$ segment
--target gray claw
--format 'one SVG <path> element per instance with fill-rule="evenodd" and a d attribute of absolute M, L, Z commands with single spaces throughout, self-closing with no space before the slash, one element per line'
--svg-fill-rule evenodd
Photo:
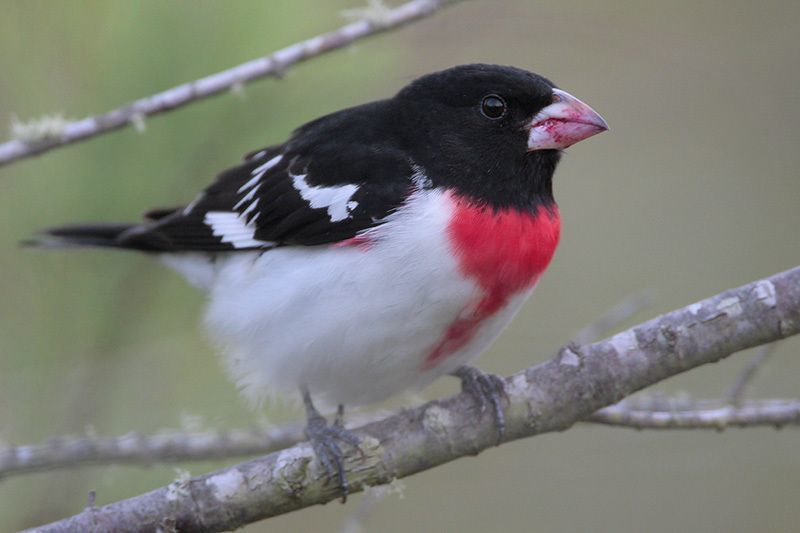
<path fill-rule="evenodd" d="M 311 444 L 316 456 L 322 465 L 326 472 L 328 479 L 337 479 L 342 495 L 342 503 L 346 502 L 349 491 L 349 484 L 346 477 L 344 465 L 345 456 L 340 447 L 340 442 L 345 442 L 353 447 L 363 456 L 358 437 L 353 433 L 345 429 L 343 425 L 343 409 L 340 405 L 334 424 L 329 425 L 324 417 L 314 408 L 307 390 L 302 390 L 307 413 L 307 424 L 305 432 Z"/>
<path fill-rule="evenodd" d="M 503 401 L 507 399 L 505 391 L 504 380 L 499 376 L 484 372 L 477 368 L 468 366 L 463 366 L 456 370 L 453 375 L 461 379 L 462 390 L 472 396 L 476 403 L 481 414 L 485 412 L 487 407 L 491 404 L 497 433 L 497 443 L 502 442 L 505 431 L 505 417 L 503 409 Z"/>

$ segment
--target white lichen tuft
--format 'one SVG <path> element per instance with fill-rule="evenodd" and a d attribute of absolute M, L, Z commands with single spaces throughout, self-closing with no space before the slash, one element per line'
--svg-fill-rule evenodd
<path fill-rule="evenodd" d="M 512 376 L 511 380 L 506 384 L 506 391 L 509 396 L 522 396 L 526 394 L 528 383 L 524 373 L 519 373 Z"/>
<path fill-rule="evenodd" d="M 695 303 L 688 306 L 687 307 L 688 311 L 693 315 L 697 315 L 702 309 L 703 308 L 702 304 L 698 303 Z"/>
<path fill-rule="evenodd" d="M 245 89 L 245 83 L 241 80 L 237 80 L 231 85 L 230 90 L 231 94 L 237 98 L 241 100 L 247 100 L 247 95 Z"/>
<path fill-rule="evenodd" d="M 572 350 L 568 348 L 562 352 L 559 360 L 559 364 L 569 366 L 576 367 L 580 366 L 580 359 L 578 355 Z"/>
<path fill-rule="evenodd" d="M 60 113 L 52 115 L 45 115 L 41 117 L 27 121 L 22 121 L 15 115 L 11 115 L 10 132 L 11 138 L 17 140 L 30 143 L 40 142 L 58 139 L 62 136 L 64 129 L 71 122 Z"/>
<path fill-rule="evenodd" d="M 189 482 L 191 479 L 191 475 L 189 471 L 180 468 L 176 468 L 175 471 L 177 475 L 174 481 L 168 485 L 166 499 L 169 501 L 177 501 L 189 496 Z"/>
<path fill-rule="evenodd" d="M 145 115 L 142 113 L 133 113 L 130 118 L 129 121 L 136 131 L 136 132 L 141 134 L 145 132 L 146 128 Z"/>
<path fill-rule="evenodd" d="M 235 469 L 231 469 L 211 477 L 206 480 L 206 484 L 210 487 L 215 498 L 219 501 L 224 502 L 233 498 L 247 490 L 246 478 L 242 473 Z"/>
<path fill-rule="evenodd" d="M 734 296 L 727 298 L 723 299 L 716 307 L 718 311 L 726 313 L 731 318 L 741 315 L 743 311 L 739 297 Z"/>
<path fill-rule="evenodd" d="M 436 433 L 445 433 L 447 429 L 451 424 L 451 420 L 450 413 L 446 410 L 436 405 L 434 405 L 425 410 L 423 421 L 423 424 L 425 428 Z"/>
<path fill-rule="evenodd" d="M 761 280 L 756 285 L 756 296 L 761 303 L 769 307 L 774 307 L 777 303 L 775 286 L 770 280 Z"/>
<path fill-rule="evenodd" d="M 391 18 L 392 8 L 386 4 L 383 0 L 368 0 L 367 5 L 363 7 L 343 10 L 341 14 L 344 18 L 352 21 L 361 20 L 366 20 L 379 27 L 383 27 L 388 26 L 391 22 Z"/>
<path fill-rule="evenodd" d="M 630 330 L 628 330 L 615 335 L 610 339 L 610 343 L 614 348 L 620 357 L 626 356 L 630 352 L 638 350 L 638 341 L 634 332 Z"/>

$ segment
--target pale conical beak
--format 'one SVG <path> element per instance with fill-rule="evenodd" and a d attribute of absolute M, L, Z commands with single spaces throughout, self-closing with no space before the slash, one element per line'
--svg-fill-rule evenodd
<path fill-rule="evenodd" d="M 566 92 L 558 89 L 553 89 L 553 103 L 544 108 L 535 115 L 529 125 L 528 151 L 547 149 L 564 149 L 582 140 L 608 130 L 608 125 L 600 115 L 585 103 Z"/>

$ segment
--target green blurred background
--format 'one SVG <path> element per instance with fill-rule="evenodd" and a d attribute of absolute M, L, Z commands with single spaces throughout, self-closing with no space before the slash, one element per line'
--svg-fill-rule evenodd
<path fill-rule="evenodd" d="M 415 25 L 293 68 L 281 79 L 248 85 L 243 98 L 228 94 L 148 121 L 144 135 L 129 129 L 0 169 L 0 440 L 27 444 L 62 434 L 148 432 L 168 427 L 228 428 L 301 419 L 300 410 L 279 405 L 262 414 L 249 411 L 228 382 L 197 324 L 203 298 L 175 275 L 142 256 L 101 251 L 45 253 L 17 248 L 16 242 L 41 227 L 70 221 L 134 219 L 146 208 L 186 202 L 221 169 L 235 163 L 244 152 L 284 139 L 291 129 L 324 113 L 389 95 L 418 75 L 457 64 L 477 61 L 510 64 L 540 72 L 600 111 L 611 125 L 612 131 L 570 149 L 555 178 L 564 224 L 561 248 L 532 301 L 481 362 L 483 369 L 506 374 L 543 360 L 579 329 L 626 296 L 646 288 L 656 289 L 656 306 L 637 317 L 637 321 L 800 263 L 800 1 L 668 2 L 545 0 L 535 2 L 472 0 Z M 800 520 L 800 433 L 761 429 L 708 432 L 637 432 L 599 427 L 577 427 L 567 432 L 518 442 L 406 479 L 405 498 L 391 497 L 376 507 L 366 526 L 373 531 L 797 531 Z M 59 112 L 76 119 L 225 68 L 340 25 L 340 10 L 359 6 L 358 0 L 242 1 L 4 1 L 0 21 L 0 122 Z M 176 476 L 172 465 L 147 468 L 116 466 L 43 473 L 0 480 L 0 532 L 35 525 L 81 511 L 92 488 L 100 505 L 169 483 Z M 662 384 L 660 390 L 710 397 L 723 395 L 748 356 L 742 354 Z M 247 531 L 338 531 L 361 497 L 348 504 L 317 507 L 247 527 Z M 798 397 L 799 341 L 784 342 L 752 391 L 763 397 Z M 432 398 L 456 391 L 456 380 L 445 379 L 423 394 Z M 195 474 L 233 462 L 180 465 Z"/>

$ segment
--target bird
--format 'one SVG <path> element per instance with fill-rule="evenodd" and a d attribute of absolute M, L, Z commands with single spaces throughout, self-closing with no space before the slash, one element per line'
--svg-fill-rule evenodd
<path fill-rule="evenodd" d="M 298 127 L 285 142 L 248 153 L 239 164 L 218 174 L 215 181 L 185 205 L 148 211 L 138 223 L 81 223 L 49 228 L 27 243 L 45 247 L 102 247 L 143 252 L 159 259 L 209 295 L 204 323 L 220 346 L 225 369 L 247 399 L 256 405 L 268 398 L 300 394 L 306 411 L 306 434 L 322 467 L 346 499 L 349 487 L 343 464 L 345 444 L 358 449 L 359 438 L 343 426 L 344 408 L 371 404 L 410 389 L 421 389 L 443 375 L 457 376 L 482 414 L 489 409 L 500 443 L 505 428 L 503 379 L 470 366 L 508 324 L 532 292 L 551 261 L 560 237 L 560 216 L 553 194 L 553 175 L 564 149 L 609 128 L 596 111 L 542 76 L 516 67 L 469 63 L 415 78 L 392 97 L 331 113 Z M 332 424 L 317 409 L 319 404 L 338 408 Z"/>

